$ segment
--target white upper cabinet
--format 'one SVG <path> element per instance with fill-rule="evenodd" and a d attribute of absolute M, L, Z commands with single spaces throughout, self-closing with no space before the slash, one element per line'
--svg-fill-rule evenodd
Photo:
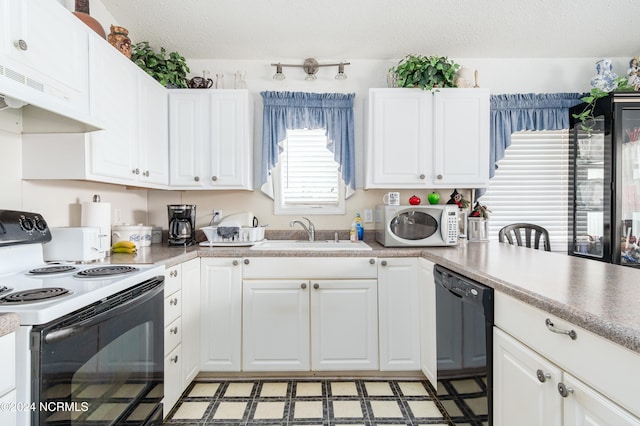
<path fill-rule="evenodd" d="M 77 114 L 86 115 L 89 109 L 88 82 L 88 27 L 57 2 L 48 0 L 0 0 L 0 93 L 69 116 Z"/>
<path fill-rule="evenodd" d="M 170 181 L 171 189 L 252 189 L 252 150 L 251 125 L 248 90 L 171 90 L 169 97 Z"/>
<path fill-rule="evenodd" d="M 418 89 L 369 89 L 369 109 L 367 131 L 366 188 L 448 188 L 457 186 L 466 188 L 483 187 L 488 184 L 489 156 L 489 89 L 460 89 L 454 88 L 438 89 L 431 92 Z"/>

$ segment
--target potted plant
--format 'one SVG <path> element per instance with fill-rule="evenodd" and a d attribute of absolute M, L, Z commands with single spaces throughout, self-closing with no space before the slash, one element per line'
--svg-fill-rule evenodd
<path fill-rule="evenodd" d="M 586 104 L 582 112 L 578 114 L 573 114 L 573 118 L 579 120 L 581 123 L 581 129 L 589 135 L 591 134 L 595 125 L 595 118 L 593 113 L 596 102 L 600 99 L 608 96 L 610 92 L 599 87 L 593 87 L 589 93 L 580 99 Z M 611 92 L 616 91 L 633 91 L 634 87 L 630 85 L 626 76 L 621 76 L 614 79 L 613 84 L 613 89 Z"/>
<path fill-rule="evenodd" d="M 428 56 L 410 54 L 399 61 L 398 65 L 388 70 L 396 75 L 398 87 L 415 87 L 430 90 L 434 88 L 455 87 L 455 75 L 460 66 L 446 57 L 436 56 Z"/>
<path fill-rule="evenodd" d="M 162 46 L 159 53 L 155 51 L 150 47 L 148 42 L 141 42 L 134 45 L 131 54 L 131 60 L 161 84 L 168 88 L 187 88 L 186 78 L 187 74 L 190 70 L 186 63 L 185 58 L 176 52 L 172 52 L 167 55 L 166 49 Z"/>

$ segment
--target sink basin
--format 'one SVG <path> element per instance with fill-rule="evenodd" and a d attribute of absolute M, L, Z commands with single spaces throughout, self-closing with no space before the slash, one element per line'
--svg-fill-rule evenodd
<path fill-rule="evenodd" d="M 272 250 L 315 251 L 347 251 L 372 250 L 372 248 L 363 241 L 352 242 L 349 240 L 341 240 L 337 241 L 331 240 L 319 240 L 315 241 L 297 240 L 267 240 L 260 242 L 251 247 L 251 250 Z"/>

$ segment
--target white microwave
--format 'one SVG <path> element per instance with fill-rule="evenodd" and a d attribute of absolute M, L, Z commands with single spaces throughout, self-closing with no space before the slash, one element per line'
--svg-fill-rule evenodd
<path fill-rule="evenodd" d="M 376 240 L 386 247 L 399 247 L 444 246 L 456 245 L 458 241 L 458 206 L 454 204 L 443 204 L 445 205 L 404 206 L 376 205 Z"/>

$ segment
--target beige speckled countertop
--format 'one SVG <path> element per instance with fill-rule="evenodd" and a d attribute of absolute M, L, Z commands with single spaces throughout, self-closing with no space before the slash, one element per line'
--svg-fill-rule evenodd
<path fill-rule="evenodd" d="M 5 313 L 0 315 L 0 337 L 13 332 L 17 330 L 19 326 L 19 318 L 17 314 L 13 313 Z"/>
<path fill-rule="evenodd" d="M 208 247 L 196 246 L 185 248 L 176 248 L 157 245 L 142 249 L 134 259 L 129 255 L 117 255 L 110 258 L 111 263 L 160 263 L 171 266 L 196 257 L 249 257 L 264 256 L 327 257 L 331 256 L 384 257 L 422 256 L 477 281 L 584 328 L 636 352 L 640 352 L 640 269 L 625 267 L 553 253 L 496 243 L 469 243 L 466 248 L 448 247 L 406 249 L 385 248 L 374 242 L 367 242 L 374 250 L 344 252 L 258 251 L 243 247 Z"/>

